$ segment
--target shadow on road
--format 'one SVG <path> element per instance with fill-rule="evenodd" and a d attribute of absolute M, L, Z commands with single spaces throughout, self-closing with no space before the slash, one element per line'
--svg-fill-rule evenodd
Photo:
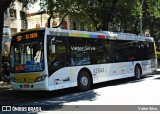
<path fill-rule="evenodd" d="M 17 91 L 7 90 L 4 92 L 3 93 L 4 96 L 3 97 L 0 93 L 0 105 L 4 105 L 11 106 L 9 105 L 19 106 L 26 107 L 24 106 L 31 107 L 29 106 L 36 107 L 43 107 L 43 109 L 48 110 L 52 110 L 59 109 L 63 108 L 64 103 L 66 103 L 82 101 L 86 100 L 87 101 L 91 101 L 96 99 L 96 96 L 99 95 L 92 90 L 91 90 L 84 92 L 79 92 L 76 87 L 67 89 L 62 90 L 52 91 L 51 92 L 45 91 Z M 24 112 L 27 113 L 31 113 L 29 112 Z M 34 113 L 36 113 L 35 111 Z"/>
<path fill-rule="evenodd" d="M 153 79 L 160 80 L 160 71 L 156 71 L 153 75 L 157 75 L 159 77 L 156 77 Z"/>
<path fill-rule="evenodd" d="M 0 88 L 0 105 L 20 105 L 24 104 L 33 105 L 62 105 L 63 103 L 70 102 L 75 102 L 81 100 L 91 100 L 91 101 L 95 99 L 97 95 L 94 91 L 90 90 L 85 92 L 79 92 L 77 88 L 75 87 L 73 88 L 65 89 L 53 91 L 21 91 L 5 90 L 1 90 Z"/>

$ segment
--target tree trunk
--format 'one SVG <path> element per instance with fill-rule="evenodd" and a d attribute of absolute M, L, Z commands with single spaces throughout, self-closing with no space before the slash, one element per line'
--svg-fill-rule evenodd
<path fill-rule="evenodd" d="M 136 21 L 134 25 L 133 32 L 131 33 L 138 35 L 139 33 L 139 31 L 137 29 L 139 21 Z"/>
<path fill-rule="evenodd" d="M 47 27 L 50 28 L 50 24 L 52 24 L 50 22 L 53 17 L 52 15 L 48 18 L 47 23 Z"/>
<path fill-rule="evenodd" d="M 102 30 L 108 31 L 109 29 L 109 21 L 103 21 Z"/>
<path fill-rule="evenodd" d="M 150 36 L 154 38 L 155 36 L 154 27 L 155 27 L 153 23 L 151 24 L 149 30 L 150 28 Z"/>
<path fill-rule="evenodd" d="M 70 11 L 69 13 L 66 13 L 63 17 L 61 21 L 58 26 L 52 28 L 57 28 L 61 26 L 66 16 L 69 15 Z"/>

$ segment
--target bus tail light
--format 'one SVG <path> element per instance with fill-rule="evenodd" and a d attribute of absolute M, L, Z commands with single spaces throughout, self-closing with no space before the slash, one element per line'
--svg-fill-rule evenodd
<path fill-rule="evenodd" d="M 48 75 L 44 75 L 37 77 L 35 80 L 35 82 L 39 82 L 45 80 L 45 79 L 47 76 Z"/>

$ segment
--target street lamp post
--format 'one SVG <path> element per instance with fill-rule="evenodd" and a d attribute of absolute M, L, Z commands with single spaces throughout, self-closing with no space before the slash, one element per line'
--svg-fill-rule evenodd
<path fill-rule="evenodd" d="M 42 4 L 41 0 L 40 1 L 40 6 L 41 18 L 41 28 L 42 26 L 42 12 L 41 7 L 42 9 Z"/>
<path fill-rule="evenodd" d="M 142 25 L 143 11 L 141 16 L 140 14 L 140 35 L 142 35 L 143 34 Z M 142 0 L 140 7 L 141 5 L 141 10 L 142 12 L 142 8 L 144 0 Z"/>

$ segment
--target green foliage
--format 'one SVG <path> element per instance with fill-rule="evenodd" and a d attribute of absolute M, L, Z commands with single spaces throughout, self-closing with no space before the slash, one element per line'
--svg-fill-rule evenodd
<path fill-rule="evenodd" d="M 108 30 L 110 26 L 114 25 L 112 24 L 118 25 L 119 23 L 122 24 L 118 26 L 122 27 L 120 26 L 131 26 L 133 22 L 132 20 L 134 16 L 137 17 L 139 17 L 140 13 L 139 11 L 141 11 L 140 8 L 138 0 L 45 0 L 47 1 L 42 1 L 43 6 L 43 9 L 47 11 L 49 15 L 57 16 L 57 14 L 63 15 L 67 13 L 70 13 L 70 17 L 74 19 L 78 19 L 83 27 L 83 28 L 91 30 Z"/>
<path fill-rule="evenodd" d="M 115 31 L 119 30 L 125 32 L 129 32 L 139 34 L 140 29 L 139 25 L 140 19 L 141 17 L 143 20 L 143 30 L 149 29 L 150 30 L 152 35 L 153 35 L 155 31 L 159 30 L 159 26 L 160 12 L 160 0 L 41 0 L 42 11 L 47 11 L 47 12 L 50 16 L 55 17 L 59 16 L 61 19 L 64 15 L 69 13 L 69 16 L 71 19 L 79 21 L 83 29 L 92 31 L 99 30 L 110 30 Z M 28 7 L 30 4 L 34 4 L 37 0 L 16 0 L 24 3 L 24 7 Z M 156 30 L 152 30 L 154 26 L 155 29 L 156 27 Z"/>
<path fill-rule="evenodd" d="M 49 15 L 64 17 L 62 16 L 68 13 L 69 13 L 70 18 L 77 20 L 80 22 L 82 29 L 87 30 L 93 31 L 100 30 L 106 30 L 119 31 L 128 32 L 132 33 L 139 34 L 140 30 L 140 18 L 142 18 L 142 26 L 143 32 L 148 29 L 150 32 L 151 36 L 158 38 L 160 35 L 160 21 L 159 23 L 160 17 L 160 0 L 44 0 L 43 2 L 42 0 L 43 8 L 43 9 L 47 11 Z"/>

